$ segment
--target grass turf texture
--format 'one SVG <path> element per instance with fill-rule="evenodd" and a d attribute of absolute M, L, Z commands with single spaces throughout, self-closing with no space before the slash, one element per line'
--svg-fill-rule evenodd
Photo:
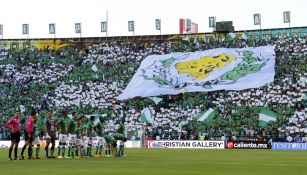
<path fill-rule="evenodd" d="M 76 159 L 36 160 L 8 161 L 7 157 L 8 149 L 0 149 L 0 175 L 34 175 L 38 174 L 43 175 L 57 175 L 61 174 L 70 175 L 80 175 L 93 174 L 114 175 L 137 175 L 141 174 L 150 175 L 158 175 L 162 174 L 169 175 L 220 175 L 224 174 L 231 175 L 285 175 L 306 174 L 307 164 L 307 151 L 284 151 L 262 150 L 203 150 L 181 149 L 126 149 L 126 153 L 129 157 L 115 158 L 106 158 Z M 42 158 L 44 151 L 41 151 Z"/>

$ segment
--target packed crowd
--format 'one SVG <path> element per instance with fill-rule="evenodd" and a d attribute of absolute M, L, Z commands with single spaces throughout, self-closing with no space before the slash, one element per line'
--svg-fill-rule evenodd
<path fill-rule="evenodd" d="M 58 116 L 57 111 L 65 110 L 74 111 L 85 115 L 104 114 L 108 125 L 118 128 L 121 123 L 128 127 L 127 131 L 134 138 L 139 138 L 138 130 L 144 130 L 146 135 L 156 139 L 197 139 L 201 137 L 217 140 L 223 138 L 229 139 L 233 138 L 240 139 L 257 139 L 264 135 L 266 139 L 289 140 L 289 136 L 301 142 L 307 134 L 306 113 L 306 78 L 307 36 L 301 37 L 288 37 L 263 40 L 253 39 L 246 40 L 240 39 L 225 40 L 213 39 L 194 42 L 183 41 L 178 43 L 138 42 L 125 43 L 117 42 L 107 42 L 94 44 L 85 49 L 77 49 L 69 46 L 56 51 L 49 47 L 43 50 L 33 49 L 17 51 L 1 49 L 0 54 L 0 96 L 1 111 L 0 118 L 0 126 L 4 123 L 17 107 L 24 106 L 26 112 L 34 108 L 39 111 L 39 119 L 41 123 L 48 109 L 53 109 Z M 228 48 L 264 46 L 268 44 L 274 45 L 276 54 L 275 81 L 266 86 L 240 91 L 222 91 L 195 93 L 185 93 L 177 95 L 169 95 L 159 96 L 162 100 L 157 104 L 149 98 L 136 98 L 125 101 L 119 101 L 115 99 L 127 85 L 143 59 L 147 56 L 153 54 L 165 54 L 178 51 L 183 52 L 196 51 L 224 47 Z M 277 122 L 269 124 L 265 129 L 258 126 L 258 119 L 260 108 L 264 106 L 279 114 Z M 207 124 L 195 121 L 194 117 L 209 107 L 219 112 L 211 123 Z M 140 119 L 141 111 L 148 106 L 153 116 L 153 124 L 143 123 Z M 0 139 L 7 139 L 8 133 L 5 127 L 0 128 Z"/>

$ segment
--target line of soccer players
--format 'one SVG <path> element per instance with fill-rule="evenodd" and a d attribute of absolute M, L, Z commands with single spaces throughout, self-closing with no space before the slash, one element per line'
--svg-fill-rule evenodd
<path fill-rule="evenodd" d="M 122 133 L 114 133 L 112 134 L 104 133 L 104 118 L 101 116 L 95 123 L 95 116 L 91 116 L 87 123 L 85 116 L 78 117 L 76 112 L 72 112 L 72 118 L 68 117 L 66 110 L 60 118 L 55 119 L 52 111 L 49 111 L 47 116 L 43 123 L 44 132 L 46 137 L 45 156 L 48 159 L 56 158 L 54 155 L 56 135 L 58 133 L 59 143 L 57 149 L 57 158 L 83 158 L 86 157 L 88 158 L 93 157 L 92 152 L 92 147 L 96 148 L 96 157 L 102 157 L 102 152 L 104 149 L 106 157 L 115 156 L 124 156 L 124 144 L 127 140 Z M 40 159 L 39 155 L 40 147 L 39 131 L 37 129 L 39 124 L 37 121 L 37 112 L 33 111 L 26 121 L 24 126 L 25 144 L 22 149 L 19 160 L 24 160 L 24 152 L 28 147 L 28 159 L 34 159 L 33 154 L 33 146 L 36 145 L 35 156 L 36 159 Z M 5 125 L 11 132 L 11 145 L 9 149 L 9 160 L 13 160 L 11 156 L 14 147 L 14 160 L 17 160 L 18 145 L 20 141 L 21 131 L 19 116 L 21 112 L 16 112 L 14 117 L 9 120 Z M 119 150 L 117 150 L 117 142 L 120 141 Z M 65 153 L 67 147 L 67 157 Z M 50 146 L 50 152 L 48 151 Z"/>

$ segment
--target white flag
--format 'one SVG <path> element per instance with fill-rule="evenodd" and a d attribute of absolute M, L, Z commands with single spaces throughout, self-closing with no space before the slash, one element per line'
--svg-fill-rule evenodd
<path fill-rule="evenodd" d="M 75 33 L 81 33 L 81 23 L 75 23 Z"/>
<path fill-rule="evenodd" d="M 55 34 L 55 24 L 53 23 L 54 24 L 49 24 L 49 34 Z"/>
<path fill-rule="evenodd" d="M 204 92 L 222 90 L 242 90 L 252 88 L 257 88 L 273 82 L 275 73 L 275 54 L 273 46 L 261 46 L 263 47 L 249 48 L 222 48 L 203 51 L 183 53 L 179 52 L 162 55 L 151 55 L 145 58 L 125 89 L 116 99 L 123 100 L 139 96 L 143 97 L 158 96 L 166 94 L 173 94 L 173 95 L 181 93 L 183 89 L 187 92 Z"/>
<path fill-rule="evenodd" d="M 152 125 L 153 121 L 151 112 L 149 108 L 146 108 L 142 110 L 140 118 L 140 121 L 144 123 L 151 123 Z"/>
<path fill-rule="evenodd" d="M 134 21 L 128 21 L 128 30 L 129 32 L 134 31 Z"/>
<path fill-rule="evenodd" d="M 101 32 L 107 32 L 107 22 L 105 21 L 103 22 L 101 22 Z"/>
<path fill-rule="evenodd" d="M 29 34 L 29 24 L 22 24 L 22 34 Z"/>
<path fill-rule="evenodd" d="M 287 12 L 283 12 L 283 15 L 284 23 L 290 23 L 290 11 L 285 11 Z"/>

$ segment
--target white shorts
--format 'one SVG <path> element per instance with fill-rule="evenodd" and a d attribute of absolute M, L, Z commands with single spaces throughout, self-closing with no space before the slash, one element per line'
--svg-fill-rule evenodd
<path fill-rule="evenodd" d="M 95 148 L 96 147 L 98 146 L 98 142 L 97 137 L 92 137 L 92 144 Z"/>
<path fill-rule="evenodd" d="M 77 139 L 76 142 L 76 146 L 81 146 L 82 139 L 81 141 L 81 139 Z"/>
<path fill-rule="evenodd" d="M 104 146 L 106 143 L 104 138 L 102 137 L 97 136 L 98 147 L 99 146 L 105 147 Z"/>
<path fill-rule="evenodd" d="M 59 134 L 59 142 L 61 143 L 65 143 L 69 140 L 68 139 L 67 135 L 63 134 Z"/>
<path fill-rule="evenodd" d="M 76 144 L 77 139 L 77 135 L 75 134 L 69 134 L 68 137 L 69 143 L 72 144 Z"/>
<path fill-rule="evenodd" d="M 90 137 L 86 137 L 86 139 L 85 137 L 86 143 L 88 146 L 92 146 L 93 145 L 93 141 Z"/>
<path fill-rule="evenodd" d="M 40 140 L 38 136 L 34 138 L 33 145 L 37 145 L 40 144 Z"/>
<path fill-rule="evenodd" d="M 84 148 L 87 148 L 87 141 L 85 136 L 84 135 L 80 141 L 80 146 Z"/>

